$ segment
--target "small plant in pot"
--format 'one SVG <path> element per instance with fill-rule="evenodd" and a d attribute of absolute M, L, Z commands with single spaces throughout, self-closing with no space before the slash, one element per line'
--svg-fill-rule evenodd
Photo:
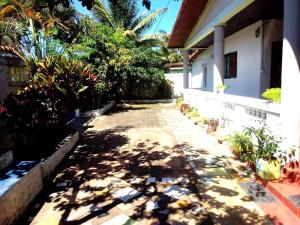
<path fill-rule="evenodd" d="M 176 99 L 176 107 L 180 108 L 183 103 L 184 105 L 184 101 L 183 98 L 180 97 Z"/>
<path fill-rule="evenodd" d="M 235 132 L 234 134 L 229 137 L 229 143 L 232 149 L 234 154 L 237 156 L 243 161 L 250 162 L 247 164 L 251 164 L 253 163 L 250 163 L 255 161 L 254 152 L 254 148 L 253 144 L 249 135 L 248 135 L 244 132 Z"/>
<path fill-rule="evenodd" d="M 200 116 L 199 115 L 198 110 L 196 108 L 192 107 L 191 107 L 188 112 L 187 114 L 190 119 L 193 118 Z"/>
<path fill-rule="evenodd" d="M 220 84 L 216 86 L 217 93 L 224 93 L 226 89 L 230 88 L 229 87 L 228 85 L 224 84 Z"/>
<path fill-rule="evenodd" d="M 189 111 L 190 107 L 190 105 L 188 104 L 182 104 L 180 108 L 180 111 L 184 114 L 185 114 Z"/>
<path fill-rule="evenodd" d="M 256 172 L 258 176 L 265 180 L 272 180 L 279 179 L 281 174 L 280 169 L 281 171 L 281 165 L 280 160 L 276 157 L 276 153 L 278 153 L 280 149 L 279 147 L 280 139 L 279 141 L 263 123 L 259 128 L 253 128 L 253 127 L 245 129 L 245 133 L 251 137 L 253 141 L 254 151 L 254 157 L 256 165 Z"/>
<path fill-rule="evenodd" d="M 267 89 L 266 91 L 262 93 L 262 97 L 268 101 L 274 103 L 280 103 L 281 101 L 281 88 L 270 88 L 272 89 Z"/>

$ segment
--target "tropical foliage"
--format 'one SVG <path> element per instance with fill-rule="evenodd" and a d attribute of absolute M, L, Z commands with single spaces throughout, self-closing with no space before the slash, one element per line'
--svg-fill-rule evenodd
<path fill-rule="evenodd" d="M 80 105 L 80 103 L 85 101 L 94 88 L 97 78 L 89 66 L 85 66 L 82 62 L 67 60 L 66 58 L 57 56 L 58 57 L 48 57 L 43 60 L 37 61 L 30 61 L 27 66 L 28 72 L 33 77 L 27 85 L 14 94 L 10 94 L 4 101 L 6 121 L 8 128 L 13 135 L 17 144 L 24 144 L 37 139 L 38 135 L 44 131 L 48 127 L 64 127 L 65 121 L 66 113 L 71 111 Z"/>
<path fill-rule="evenodd" d="M 68 118 L 77 107 L 83 110 L 89 110 L 94 108 L 97 101 L 97 107 L 109 99 L 118 100 L 122 98 L 163 98 L 172 97 L 172 84 L 164 79 L 164 71 L 165 55 L 162 49 L 158 44 L 164 42 L 156 37 L 146 38 L 142 35 L 154 24 L 157 15 L 164 13 L 166 9 L 157 10 L 141 16 L 136 7 L 136 0 L 130 0 L 108 1 L 108 8 L 99 0 L 94 2 L 92 12 L 95 18 L 79 15 L 72 7 L 69 0 L 58 0 L 54 1 L 44 0 L 2 0 L 0 4 L 0 51 L 20 58 L 30 80 L 15 93 L 9 94 L 1 105 L 0 110 L 1 125 L 5 124 L 17 146 L 33 143 L 41 139 L 50 130 L 62 130 Z"/>
<path fill-rule="evenodd" d="M 105 5 L 103 0 L 95 0 L 94 5 L 92 9 L 93 14 L 97 21 L 105 24 L 109 26 L 115 30 L 122 29 L 127 36 L 136 38 L 136 39 L 140 38 L 143 33 L 152 26 L 155 21 L 157 16 L 166 12 L 166 8 L 161 9 L 151 12 L 145 14 L 139 15 L 137 5 L 137 0 L 122 0 L 116 1 L 112 0 L 108 0 L 108 9 Z"/>

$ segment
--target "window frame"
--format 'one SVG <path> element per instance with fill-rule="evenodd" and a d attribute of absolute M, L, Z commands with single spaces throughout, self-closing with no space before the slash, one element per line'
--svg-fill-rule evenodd
<path fill-rule="evenodd" d="M 224 55 L 224 79 L 228 79 L 237 78 L 237 58 L 238 56 L 237 51 L 233 51 L 235 52 L 231 52 Z"/>

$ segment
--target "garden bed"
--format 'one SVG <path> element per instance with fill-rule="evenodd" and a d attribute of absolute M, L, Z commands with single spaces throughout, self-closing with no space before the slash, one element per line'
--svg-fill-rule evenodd
<path fill-rule="evenodd" d="M 15 149 L 13 149 L 14 155 L 14 159 L 18 161 L 27 161 L 38 160 L 42 159 L 47 158 L 52 155 L 65 139 L 67 137 L 76 133 L 76 130 L 65 125 L 66 126 L 60 126 L 48 127 L 44 129 L 40 130 L 40 131 L 33 139 L 27 138 L 27 143 L 25 144 L 17 145 Z"/>
<path fill-rule="evenodd" d="M 71 150 L 75 145 L 79 139 L 79 135 L 77 131 L 70 134 L 57 145 L 53 154 L 46 158 L 40 161 L 21 161 L 10 166 L 3 171 L 0 175 L 0 186 L 2 187 L 0 193 L 0 224 L 11 224 L 19 218 L 26 209 L 32 200 L 40 193 L 51 174 L 57 166 Z"/>

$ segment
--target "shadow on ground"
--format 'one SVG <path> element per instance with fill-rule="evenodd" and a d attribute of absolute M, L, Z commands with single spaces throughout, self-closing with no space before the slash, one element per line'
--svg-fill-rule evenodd
<path fill-rule="evenodd" d="M 120 121 L 120 125 L 109 129 L 86 131 L 76 149 L 64 162 L 54 180 L 44 192 L 39 201 L 42 207 L 34 222 L 39 222 L 47 220 L 46 213 L 53 212 L 58 220 L 55 224 L 82 224 L 90 220 L 97 220 L 100 225 L 103 219 L 125 213 L 131 218 L 140 222 L 147 222 L 144 224 L 192 224 L 213 225 L 212 218 L 221 219 L 226 224 L 263 224 L 259 215 L 242 206 L 233 207 L 225 204 L 207 195 L 209 191 L 226 196 L 238 196 L 238 192 L 225 187 L 199 185 L 198 176 L 194 174 L 182 153 L 182 149 L 192 148 L 186 143 L 173 146 L 168 146 L 154 139 L 143 138 L 136 141 L 131 140 L 130 132 L 140 132 L 132 126 L 123 126 Z M 147 184 L 146 179 L 151 176 L 159 179 L 166 177 L 177 178 L 186 175 L 191 182 L 177 184 L 192 191 L 189 197 L 192 201 L 185 199 L 178 200 L 169 197 L 162 192 L 170 185 L 159 182 Z M 125 204 L 112 196 L 114 192 L 129 185 L 141 193 Z M 134 106 L 133 108 L 122 105 L 109 112 L 114 115 L 120 112 L 130 112 L 130 110 L 141 110 L 145 107 Z M 147 211 L 147 201 L 158 201 L 159 209 Z M 211 218 L 206 209 L 207 204 L 213 206 L 216 210 L 210 210 Z M 141 183 L 130 183 L 134 178 L 141 178 Z M 201 150 L 204 157 L 209 155 L 209 151 Z M 169 209 L 168 214 L 162 214 L 161 209 Z M 28 224 L 27 220 L 23 218 L 19 224 Z M 196 150 L 193 154 L 199 154 Z M 245 203 L 250 199 L 244 199 Z"/>

